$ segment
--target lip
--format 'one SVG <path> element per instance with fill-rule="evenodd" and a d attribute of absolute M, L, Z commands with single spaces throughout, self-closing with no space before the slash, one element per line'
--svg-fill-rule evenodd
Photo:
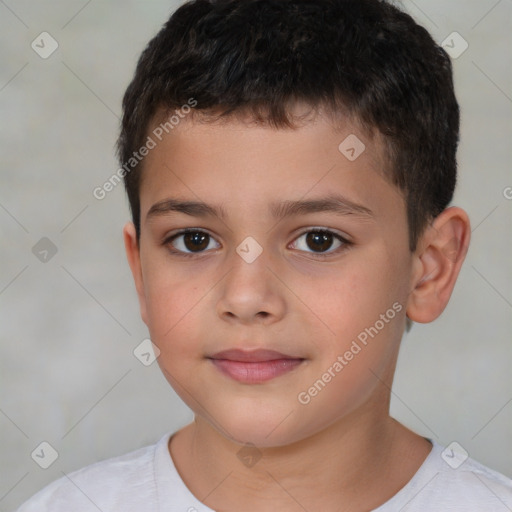
<path fill-rule="evenodd" d="M 231 349 L 219 352 L 210 357 L 213 359 L 219 359 L 242 362 L 261 362 L 285 359 L 302 359 L 302 358 L 281 353 L 276 351 L 263 349 L 258 349 L 249 351 L 238 349 Z"/>
<path fill-rule="evenodd" d="M 278 377 L 287 373 L 299 366 L 304 360 L 304 358 L 287 355 L 273 350 L 259 349 L 250 351 L 246 351 L 237 349 L 232 349 L 219 352 L 208 358 L 212 361 L 213 365 L 225 375 L 239 382 L 253 384 L 265 382 Z"/>

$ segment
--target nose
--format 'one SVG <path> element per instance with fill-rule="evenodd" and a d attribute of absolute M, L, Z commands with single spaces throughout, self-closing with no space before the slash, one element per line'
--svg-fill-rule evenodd
<path fill-rule="evenodd" d="M 220 318 L 227 322 L 244 324 L 259 323 L 270 324 L 281 320 L 285 314 L 286 304 L 283 287 L 270 268 L 271 263 L 263 251 L 257 259 L 249 263 L 243 259 L 235 251 L 227 262 L 230 270 L 222 281 L 219 290 L 219 296 L 217 304 L 217 311 Z"/>

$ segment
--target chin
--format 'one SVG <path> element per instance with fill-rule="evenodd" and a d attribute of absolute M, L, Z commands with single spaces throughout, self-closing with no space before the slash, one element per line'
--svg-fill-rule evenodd
<path fill-rule="evenodd" d="M 301 411 L 283 407 L 265 411 L 246 411 L 233 408 L 224 415 L 217 417 L 218 422 L 212 425 L 220 434 L 231 441 L 241 445 L 252 445 L 262 448 L 283 447 L 302 440 L 309 435 L 305 428 L 304 415 L 297 414 Z"/>

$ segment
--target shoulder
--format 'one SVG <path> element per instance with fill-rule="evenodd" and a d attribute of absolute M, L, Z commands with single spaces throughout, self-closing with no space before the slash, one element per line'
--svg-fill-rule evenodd
<path fill-rule="evenodd" d="M 456 510 L 472 511 L 477 510 L 510 510 L 512 506 L 512 480 L 504 475 L 487 467 L 470 457 L 462 461 L 463 457 L 452 466 L 446 463 L 446 459 L 452 458 L 453 452 L 449 447 L 444 449 L 438 449 L 443 465 L 436 478 L 438 481 L 435 485 L 437 493 L 445 494 L 447 498 L 447 503 L 459 506 Z M 460 508 L 463 503 L 466 508 Z"/>
<path fill-rule="evenodd" d="M 121 510 L 128 511 L 140 509 L 149 510 L 147 506 L 154 498 L 155 491 L 154 476 L 154 460 L 156 445 L 152 445 L 131 452 L 127 454 L 96 463 L 63 476 L 40 491 L 20 507 L 17 512 L 61 512 L 72 510 L 78 510 L 85 512 L 103 510 Z M 137 506 L 144 503 L 145 508 Z"/>
<path fill-rule="evenodd" d="M 452 512 L 503 511 L 512 510 L 512 480 L 504 475 L 487 467 L 471 458 L 457 443 L 452 443 L 446 448 L 433 441 L 433 449 L 416 474 L 406 486 L 386 504 L 378 508 L 378 512 L 385 512 L 393 510 L 402 510 L 406 512 L 419 512 L 444 510 Z"/>

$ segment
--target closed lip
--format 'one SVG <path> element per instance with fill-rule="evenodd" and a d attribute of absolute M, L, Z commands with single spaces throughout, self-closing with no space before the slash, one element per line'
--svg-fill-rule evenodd
<path fill-rule="evenodd" d="M 284 354 L 273 350 L 259 349 L 248 351 L 237 349 L 229 349 L 216 353 L 208 358 L 211 359 L 218 359 L 242 362 L 259 362 L 287 359 L 296 360 L 302 360 L 303 358 Z"/>

